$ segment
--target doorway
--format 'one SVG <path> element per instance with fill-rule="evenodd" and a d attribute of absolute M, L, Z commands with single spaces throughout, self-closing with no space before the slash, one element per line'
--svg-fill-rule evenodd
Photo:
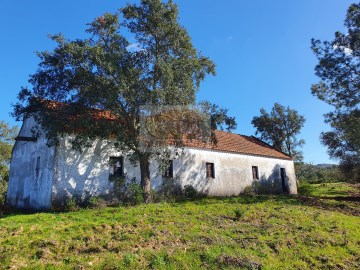
<path fill-rule="evenodd" d="M 282 188 L 284 193 L 288 193 L 288 188 L 286 178 L 287 178 L 286 176 L 286 172 L 285 168 L 280 168 L 281 179 L 282 183 Z"/>

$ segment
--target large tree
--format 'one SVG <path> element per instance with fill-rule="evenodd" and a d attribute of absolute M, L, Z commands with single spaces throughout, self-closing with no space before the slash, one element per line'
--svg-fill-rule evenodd
<path fill-rule="evenodd" d="M 352 4 L 348 9 L 345 21 L 345 25 L 346 29 L 345 33 L 336 32 L 334 40 L 328 41 L 312 40 L 312 49 L 319 61 L 315 68 L 316 75 L 322 80 L 318 83 L 311 86 L 312 94 L 335 108 L 332 112 L 325 114 L 325 122 L 329 123 L 333 130 L 321 133 L 321 141 L 327 146 L 330 157 L 340 160 L 341 169 L 345 173 L 352 179 L 356 181 L 360 181 L 360 92 L 360 3 L 358 4 Z"/>
<path fill-rule="evenodd" d="M 49 145 L 58 143 L 59 137 L 75 130 L 76 136 L 72 142 L 74 148 L 80 150 L 96 137 L 105 138 L 113 137 L 116 141 L 115 145 L 120 151 L 131 154 L 131 160 L 140 162 L 141 183 L 144 188 L 145 202 L 150 201 L 150 175 L 149 166 L 152 159 L 166 156 L 160 146 L 164 149 L 167 145 L 160 145 L 156 143 L 182 137 L 183 128 L 173 130 L 168 127 L 169 135 L 158 131 L 154 133 L 164 137 L 147 140 L 143 133 L 144 114 L 149 125 L 156 123 L 155 119 L 166 119 L 159 116 L 159 108 L 163 108 L 167 115 L 177 115 L 179 123 L 186 118 L 188 105 L 194 105 L 201 81 L 209 74 L 215 75 L 215 65 L 209 58 L 202 56 L 193 45 L 187 30 L 178 23 L 178 8 L 172 1 L 164 2 L 160 0 L 142 0 L 139 5 L 127 5 L 114 14 L 107 13 L 97 18 L 88 25 L 89 38 L 85 39 L 68 40 L 61 34 L 50 36 L 58 44 L 53 51 L 39 52 L 40 62 L 38 71 L 30 77 L 31 89 L 23 88 L 19 94 L 19 102 L 15 105 L 14 114 L 17 118 L 33 115 L 46 131 Z M 182 147 L 181 140 L 173 140 L 174 147 Z M 135 40 L 131 45 L 122 33 Z M 173 114 L 181 108 L 183 113 Z M 52 103 L 45 100 L 57 101 L 62 103 Z M 218 120 L 228 119 L 226 115 Z"/>
<path fill-rule="evenodd" d="M 264 108 L 260 108 L 260 116 L 253 117 L 252 122 L 253 125 L 256 129 L 256 135 L 260 135 L 260 139 L 261 139 L 270 144 L 277 149 L 287 154 L 297 161 L 301 161 L 303 157 L 301 152 L 298 148 L 304 144 L 304 140 L 298 140 L 296 136 L 300 133 L 306 119 L 295 110 L 281 105 L 279 103 L 275 103 L 270 113 L 266 112 Z"/>
<path fill-rule="evenodd" d="M 4 201 L 4 194 L 6 193 L 7 183 L 9 176 L 9 169 L 11 154 L 13 146 L 14 140 L 18 132 L 18 127 L 10 127 L 5 121 L 0 121 L 0 206 Z"/>

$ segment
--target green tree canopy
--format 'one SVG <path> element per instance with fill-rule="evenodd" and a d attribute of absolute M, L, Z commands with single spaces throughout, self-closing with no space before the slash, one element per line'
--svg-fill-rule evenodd
<path fill-rule="evenodd" d="M 329 123 L 333 130 L 321 133 L 321 141 L 327 146 L 330 157 L 339 159 L 342 171 L 348 175 L 351 179 L 360 181 L 360 106 L 359 108 L 360 100 L 360 3 L 358 4 L 352 4 L 348 9 L 345 21 L 346 33 L 336 32 L 334 41 L 328 41 L 312 40 L 312 49 L 319 61 L 315 68 L 316 75 L 322 80 L 318 83 L 311 86 L 312 94 L 334 107 L 335 110 L 325 115 L 325 122 Z"/>
<path fill-rule="evenodd" d="M 8 175 L 10 162 L 11 154 L 14 142 L 15 137 L 16 137 L 18 132 L 18 128 L 16 126 L 14 127 L 10 127 L 6 122 L 2 121 L 0 121 L 0 181 L 4 181 L 3 180 L 7 181 L 8 179 Z"/>
<path fill-rule="evenodd" d="M 7 191 L 7 184 L 9 177 L 9 168 L 11 156 L 14 140 L 18 133 L 18 127 L 11 127 L 5 122 L 0 120 L 0 207 L 5 201 L 5 195 Z"/>
<path fill-rule="evenodd" d="M 178 8 L 172 1 L 164 2 L 160 0 L 142 0 L 140 4 L 129 4 L 114 14 L 106 13 L 88 24 L 87 32 L 91 37 L 84 39 L 68 40 L 61 34 L 50 36 L 57 44 L 54 50 L 37 53 L 41 61 L 37 72 L 30 77 L 31 89 L 23 88 L 19 94 L 19 102 L 15 105 L 14 114 L 17 118 L 33 115 L 45 129 L 49 144 L 57 144 L 60 135 L 76 130 L 76 137 L 73 141 L 73 147 L 80 150 L 90 141 L 97 137 L 105 138 L 116 137 L 116 145 L 122 152 L 132 153 L 131 160 L 140 162 L 141 180 L 147 202 L 150 198 L 150 178 L 149 163 L 151 158 L 167 156 L 157 148 L 142 147 L 140 140 L 142 115 L 146 115 L 146 108 L 171 105 L 185 106 L 194 105 L 197 91 L 207 74 L 215 75 L 215 65 L 210 59 L 202 55 L 193 45 L 187 30 L 178 23 Z M 104 121 L 102 117 L 94 119 L 94 113 L 89 113 L 89 108 L 109 112 L 112 121 Z M 43 100 L 57 101 L 67 105 L 56 105 L 58 112 L 54 114 L 53 106 Z M 130 33 L 135 40 L 132 45 L 122 33 Z M 69 124 L 69 118 L 73 123 Z M 181 143 L 175 146 L 181 147 Z"/>
<path fill-rule="evenodd" d="M 302 160 L 302 152 L 297 149 L 304 144 L 304 140 L 298 140 L 297 136 L 300 132 L 305 122 L 304 116 L 298 114 L 296 110 L 286 107 L 286 108 L 278 103 L 275 103 L 270 113 L 266 112 L 266 110 L 262 108 L 260 110 L 260 116 L 253 117 L 252 122 L 253 125 L 256 129 L 256 135 L 260 135 L 260 139 L 270 144 L 277 149 L 287 154 L 297 161 Z"/>

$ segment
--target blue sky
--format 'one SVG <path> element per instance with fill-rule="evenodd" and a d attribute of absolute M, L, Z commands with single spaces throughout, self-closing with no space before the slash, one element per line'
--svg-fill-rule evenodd
<path fill-rule="evenodd" d="M 348 6 L 355 1 L 339 0 L 271 0 L 224 0 L 220 1 L 198 0 L 174 0 L 179 6 L 181 23 L 189 32 L 195 47 L 216 63 L 217 76 L 207 78 L 202 85 L 198 96 L 198 100 L 208 100 L 229 109 L 230 115 L 235 116 L 238 123 L 237 133 L 253 135 L 254 129 L 251 124 L 252 117 L 259 114 L 260 107 L 270 110 L 275 101 L 295 109 L 305 116 L 306 123 L 300 136 L 307 142 L 303 148 L 305 161 L 317 163 L 336 163 L 328 158 L 325 147 L 319 141 L 320 132 L 330 128 L 323 122 L 323 114 L 332 109 L 311 95 L 310 90 L 311 84 L 317 82 L 318 78 L 314 75 L 315 57 L 310 49 L 310 41 L 312 37 L 327 40 L 332 39 L 336 30 L 344 31 L 343 23 Z M 38 62 L 35 51 L 51 50 L 55 45 L 46 37 L 49 33 L 53 34 L 61 32 L 70 39 L 85 37 L 86 24 L 105 12 L 114 12 L 126 3 L 137 1 L 105 0 L 63 0 L 59 1 L 39 0 L 0 0 L 0 7 L 0 119 L 15 125 L 21 125 L 9 115 L 21 86 L 28 86 L 28 76 L 36 71 Z"/>

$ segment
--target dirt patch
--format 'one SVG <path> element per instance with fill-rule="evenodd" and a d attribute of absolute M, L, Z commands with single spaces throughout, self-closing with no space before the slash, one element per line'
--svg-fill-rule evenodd
<path fill-rule="evenodd" d="M 258 263 L 247 258 L 243 258 L 230 256 L 226 255 L 223 255 L 218 258 L 219 265 L 220 264 L 224 266 L 235 267 L 236 267 L 255 270 L 256 269 L 261 269 L 261 265 Z"/>
<path fill-rule="evenodd" d="M 350 187 L 354 189 L 353 190 L 349 192 L 349 195 L 353 197 L 358 197 L 360 200 L 360 183 L 358 184 L 349 184 Z"/>
<path fill-rule="evenodd" d="M 354 216 L 360 216 L 360 201 L 358 196 L 356 200 L 347 200 L 345 199 L 350 197 L 341 197 L 344 199 L 340 200 L 345 202 L 343 203 L 339 203 L 335 201 L 341 201 L 339 200 L 333 199 L 338 197 L 317 197 L 299 196 L 298 199 L 304 204 L 310 206 L 316 207 L 321 209 L 335 211 Z M 353 208 L 346 204 L 346 202 L 351 202 L 357 205 Z"/>

